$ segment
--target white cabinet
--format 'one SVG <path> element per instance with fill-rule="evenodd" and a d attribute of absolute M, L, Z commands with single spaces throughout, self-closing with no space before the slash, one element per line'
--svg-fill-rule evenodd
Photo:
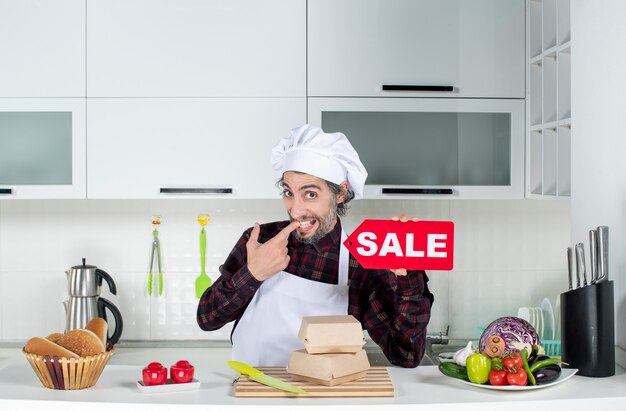
<path fill-rule="evenodd" d="M 287 98 L 211 99 L 201 98 L 189 99 L 167 98 L 104 99 L 90 98 L 88 102 L 88 198 L 279 198 L 279 192 L 275 185 L 277 177 L 270 163 L 271 149 L 293 128 L 305 123 L 306 103 L 305 98 Z"/>
<path fill-rule="evenodd" d="M 65 198 L 86 198 L 85 134 L 85 98 L 24 98 L 20 99 L 2 98 L 0 102 L 0 199 Z"/>
<path fill-rule="evenodd" d="M 308 2 L 308 96 L 380 97 L 384 96 L 524 98 L 525 66 L 525 0 L 315 0 Z M 451 87 L 453 91 L 428 91 L 431 86 Z M 383 86 L 406 86 L 394 91 L 383 90 Z M 426 86 L 425 91 L 415 90 L 415 86 Z"/>
<path fill-rule="evenodd" d="M 88 0 L 87 15 L 87 90 L 89 97 L 302 97 L 306 94 L 306 0 Z"/>
<path fill-rule="evenodd" d="M 85 0 L 0 0 L 0 97 L 85 97 Z"/>
<path fill-rule="evenodd" d="M 527 51 L 528 60 L 527 71 L 527 179 L 526 195 L 530 198 L 568 198 L 571 193 L 571 44 L 570 23 L 570 0 L 528 0 L 528 9 L 527 30 L 528 34 Z"/>
<path fill-rule="evenodd" d="M 341 131 L 346 135 L 357 151 L 368 172 L 365 190 L 365 198 L 378 199 L 436 198 L 441 199 L 511 199 L 524 197 L 524 99 L 366 98 L 310 98 L 308 106 L 309 121 L 329 132 Z"/>

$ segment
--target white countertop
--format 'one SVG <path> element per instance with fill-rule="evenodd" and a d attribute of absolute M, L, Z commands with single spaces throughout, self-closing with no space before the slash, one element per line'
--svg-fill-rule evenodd
<path fill-rule="evenodd" d="M 273 409 L 297 405 L 312 410 L 329 410 L 339 406 L 343 409 L 358 409 L 433 410 L 434 405 L 439 410 L 523 410 L 528 411 L 529 407 L 554 410 L 601 409 L 623 409 L 626 405 L 626 370 L 617 367 L 615 376 L 606 378 L 592 378 L 575 376 L 559 385 L 525 392 L 496 391 L 472 387 L 444 376 L 433 366 L 423 366 L 413 369 L 388 367 L 395 389 L 395 398 L 289 398 L 285 399 L 235 398 L 232 383 L 237 374 L 225 365 L 230 358 L 230 348 L 169 347 L 165 348 L 118 348 L 95 386 L 88 389 L 73 391 L 52 390 L 43 387 L 18 348 L 0 348 L 0 405 L 3 410 L 16 410 L 25 406 L 43 407 L 47 410 L 108 410 L 117 409 L 150 410 L 216 410 Z M 196 366 L 196 377 L 200 382 L 200 388 L 192 391 L 168 393 L 141 393 L 135 383 L 141 379 L 141 369 L 151 361 L 159 361 L 166 367 L 181 359 L 186 359 Z"/>

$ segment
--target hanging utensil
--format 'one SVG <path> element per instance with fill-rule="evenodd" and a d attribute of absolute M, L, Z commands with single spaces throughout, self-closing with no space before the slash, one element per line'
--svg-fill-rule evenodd
<path fill-rule="evenodd" d="M 148 295 L 152 295 L 153 287 L 153 273 L 155 262 L 158 270 L 157 285 L 157 291 L 159 296 L 161 296 L 163 292 L 163 277 L 161 259 L 160 242 L 158 236 L 158 227 L 161 223 L 161 216 L 155 214 L 152 218 L 153 231 L 152 234 L 153 238 L 152 243 L 152 251 L 150 264 L 150 268 L 147 287 Z"/>
<path fill-rule="evenodd" d="M 205 273 L 206 251 L 206 236 L 205 227 L 210 221 L 210 216 L 207 214 L 200 214 L 197 218 L 198 223 L 202 226 L 200 237 L 200 246 L 201 268 L 201 273 L 196 279 L 195 283 L 196 295 L 199 300 L 203 293 L 211 286 L 212 282 L 209 276 Z"/>

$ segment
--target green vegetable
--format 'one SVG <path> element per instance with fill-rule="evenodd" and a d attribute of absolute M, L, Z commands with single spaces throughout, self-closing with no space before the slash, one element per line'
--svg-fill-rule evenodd
<path fill-rule="evenodd" d="M 501 358 L 492 358 L 491 361 L 491 370 L 495 370 L 497 371 L 502 370 L 504 369 Z"/>
<path fill-rule="evenodd" d="M 549 365 L 558 364 L 560 364 L 560 360 L 556 357 L 551 357 L 546 359 L 537 361 L 530 366 L 530 372 L 532 373 L 538 369 L 541 368 L 545 367 Z"/>
<path fill-rule="evenodd" d="M 528 379 L 531 385 L 536 385 L 536 381 L 534 376 L 530 370 L 528 362 L 528 352 L 526 348 L 525 348 L 520 351 L 520 354 L 523 360 L 523 368 L 526 373 L 527 373 L 528 377 Z"/>
<path fill-rule="evenodd" d="M 466 360 L 466 367 L 469 380 L 474 383 L 479 384 L 483 384 L 487 382 L 489 378 L 489 374 L 491 370 L 491 358 L 485 354 L 477 353 L 469 356 Z"/>
<path fill-rule="evenodd" d="M 457 364 L 453 362 L 441 362 L 438 367 L 440 371 L 445 375 L 451 377 L 461 379 L 468 381 L 469 380 L 466 368 Z"/>
<path fill-rule="evenodd" d="M 532 347 L 530 355 L 527 357 L 531 358 L 536 357 L 534 356 L 538 355 L 539 350 L 539 346 L 535 344 L 532 344 Z"/>

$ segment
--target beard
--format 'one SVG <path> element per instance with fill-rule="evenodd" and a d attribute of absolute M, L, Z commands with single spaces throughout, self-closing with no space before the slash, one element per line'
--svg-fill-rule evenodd
<path fill-rule="evenodd" d="M 331 201 L 329 213 L 325 216 L 309 215 L 305 216 L 300 220 L 316 220 L 318 224 L 318 227 L 311 237 L 303 237 L 296 229 L 294 232 L 296 239 L 305 244 L 315 244 L 330 231 L 337 219 L 337 206 L 336 201 L 333 197 Z M 290 221 L 294 221 L 290 214 L 289 216 Z"/>

